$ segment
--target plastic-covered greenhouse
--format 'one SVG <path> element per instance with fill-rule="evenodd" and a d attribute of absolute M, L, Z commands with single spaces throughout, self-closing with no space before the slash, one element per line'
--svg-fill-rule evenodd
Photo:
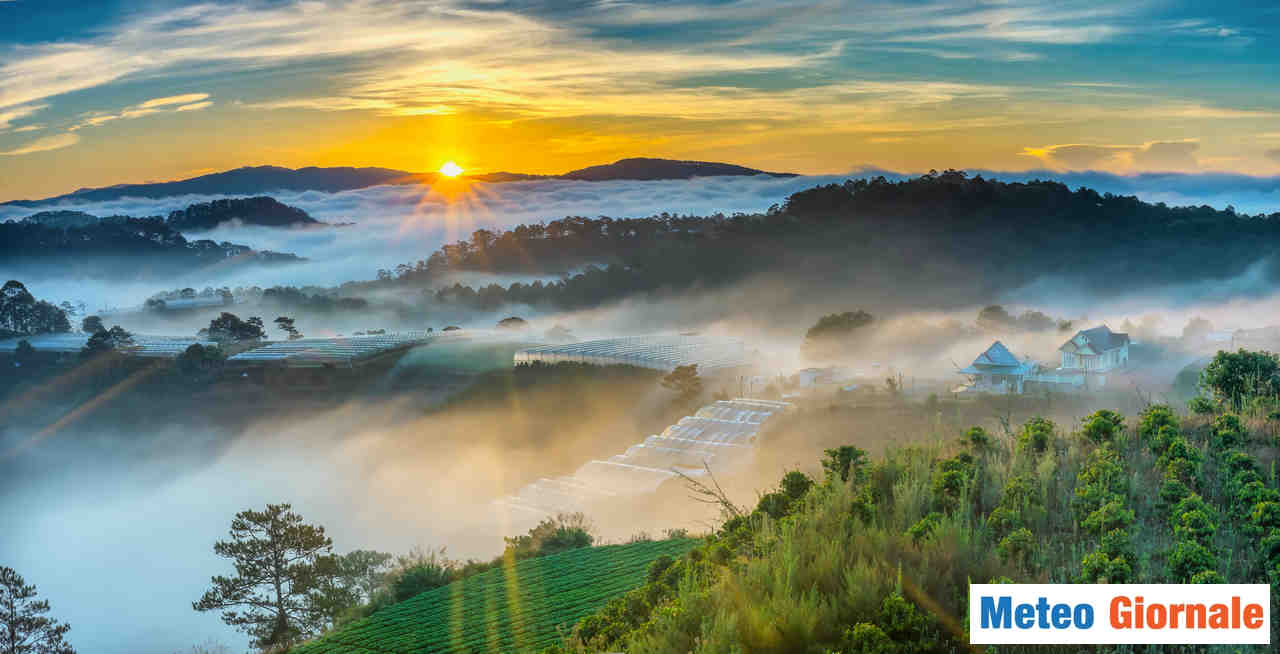
<path fill-rule="evenodd" d="M 229 357 L 229 361 L 239 363 L 278 363 L 290 366 L 350 365 L 357 361 L 385 353 L 426 343 L 433 337 L 424 331 L 328 338 L 305 338 L 289 341 L 270 342 L 261 346 Z"/>
<path fill-rule="evenodd" d="M 658 435 L 653 435 L 606 460 L 590 460 L 570 476 L 540 479 L 496 503 L 516 514 L 538 517 L 564 512 L 585 511 L 597 502 L 611 498 L 640 495 L 655 492 L 660 485 L 681 473 L 696 476 L 704 473 L 707 466 L 720 473 L 749 461 L 754 452 L 759 431 L 768 418 L 789 408 L 790 403 L 742 398 L 719 401 L 701 408 L 694 416 L 687 416 Z"/>
<path fill-rule="evenodd" d="M 193 344 L 200 344 L 205 346 L 214 345 L 213 342 L 196 338 L 157 336 L 135 334 L 132 336 L 135 346 L 130 351 L 134 356 L 161 358 L 175 358 Z M 61 333 L 59 334 L 41 334 L 24 337 L 0 340 L 0 352 L 14 352 L 20 340 L 27 340 L 37 352 L 78 353 L 85 345 L 89 336 L 82 333 Z"/>
<path fill-rule="evenodd" d="M 670 371 L 679 366 L 697 364 L 700 372 L 711 372 L 750 365 L 751 360 L 742 342 L 695 335 L 656 335 L 617 338 L 532 347 L 517 352 L 513 360 L 516 365 L 538 362 L 553 364 L 563 362 L 585 363 L 599 365 L 629 365 L 666 371 Z"/>

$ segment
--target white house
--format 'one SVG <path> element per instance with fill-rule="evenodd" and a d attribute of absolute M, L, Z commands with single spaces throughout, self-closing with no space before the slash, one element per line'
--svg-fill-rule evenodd
<path fill-rule="evenodd" d="M 1128 334 L 1112 332 L 1106 325 L 1080 331 L 1060 347 L 1061 359 L 1060 370 L 1090 373 L 1101 373 L 1116 369 L 1128 367 L 1130 338 Z"/>

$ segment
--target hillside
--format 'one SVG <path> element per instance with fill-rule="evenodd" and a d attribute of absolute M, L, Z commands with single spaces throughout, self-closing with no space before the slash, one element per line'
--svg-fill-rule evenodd
<path fill-rule="evenodd" d="M 593 166 L 572 171 L 559 176 L 565 179 L 586 181 L 687 179 L 695 177 L 718 176 L 740 176 L 767 175 L 775 177 L 794 177 L 792 173 L 773 173 L 730 164 L 698 161 L 686 161 L 651 158 L 627 158 L 609 164 Z"/>
<path fill-rule="evenodd" d="M 437 172 L 419 173 L 384 168 L 310 167 L 295 169 L 273 166 L 246 167 L 170 182 L 113 185 L 108 187 L 81 189 L 71 193 L 43 199 L 8 201 L 0 204 L 26 207 L 110 201 L 126 197 L 158 198 L 180 195 L 257 195 L 277 191 L 313 191 L 336 192 L 382 185 L 433 183 L 439 178 Z M 511 172 L 499 172 L 464 175 L 469 179 L 494 183 L 552 179 L 565 179 L 587 181 L 685 179 L 695 176 L 766 174 L 776 176 L 792 176 L 788 173 L 770 173 L 729 164 L 645 158 L 623 159 L 610 164 L 585 168 L 560 175 L 539 175 Z"/>
<path fill-rule="evenodd" d="M 277 227 L 303 227 L 323 225 L 321 221 L 316 220 L 301 209 L 283 204 L 271 197 L 260 197 L 223 199 L 190 205 L 184 209 L 171 212 L 165 222 L 174 229 L 186 232 L 210 230 L 228 222 L 250 226 Z"/>
<path fill-rule="evenodd" d="M 1193 282 L 1224 281 L 1243 276 L 1280 245 L 1280 214 L 1250 215 L 1205 207 L 1172 207 L 1047 181 L 1011 183 L 949 171 L 891 183 L 881 176 L 801 190 L 763 213 L 728 216 L 573 217 L 516 227 L 502 232 L 478 231 L 468 240 L 446 245 L 426 259 L 397 267 L 401 282 L 429 284 L 440 299 L 490 309 L 506 302 L 572 308 L 595 305 L 636 293 L 728 284 L 765 273 L 780 275 L 798 292 L 819 294 L 857 286 L 889 303 L 909 296 L 916 305 L 936 303 L 941 307 L 977 303 L 1048 277 L 1097 297 Z M 553 282 L 477 288 L 431 284 L 443 273 L 454 271 L 525 272 L 557 275 L 576 268 L 581 271 Z M 1267 280 L 1280 279 L 1280 270 L 1269 264 L 1260 269 Z"/>
<path fill-rule="evenodd" d="M 33 207 L 63 202 L 102 202 L 128 197 L 156 198 L 180 195 L 252 195 L 281 190 L 297 191 L 312 190 L 334 192 L 392 183 L 411 174 L 404 171 L 376 168 L 332 167 L 327 168 L 311 167 L 296 169 L 273 166 L 238 167 L 237 169 L 169 182 L 112 185 L 108 187 L 80 189 L 68 194 L 37 200 L 17 200 L 4 203 L 9 205 Z"/>
<path fill-rule="evenodd" d="M 0 223 L 0 258 L 14 263 L 45 265 L 64 275 L 85 275 L 95 277 L 132 277 L 170 274 L 234 260 L 238 263 L 290 263 L 304 260 L 294 254 L 255 250 L 246 245 L 208 240 L 189 240 L 159 217 L 139 218 L 127 216 L 111 216 L 98 219 L 78 212 L 58 212 L 53 214 L 39 214 L 20 220 Z"/>
<path fill-rule="evenodd" d="M 1204 398 L 1196 413 L 1182 418 L 1167 406 L 1156 405 L 1130 416 L 1099 410 L 1074 427 L 1036 417 L 1001 434 L 974 428 L 928 446 L 897 446 L 875 461 L 854 446 L 828 450 L 821 464 L 790 472 L 752 508 L 740 509 L 712 538 L 672 564 L 669 571 L 579 622 L 562 652 L 642 652 L 646 654 L 841 652 L 952 654 L 968 650 L 969 583 L 1275 583 L 1280 577 L 1280 498 L 1275 475 L 1276 441 L 1265 417 L 1277 405 L 1272 384 L 1262 395 L 1240 400 L 1249 410 L 1233 415 L 1228 397 Z M 1042 646 L 1000 646 L 1000 652 L 1041 652 Z M 1271 651 L 1270 647 L 1231 647 L 1220 651 Z M 1272 643 L 1280 628 L 1272 621 Z"/>
<path fill-rule="evenodd" d="M 565 628 L 619 596 L 644 583 L 649 564 L 660 556 L 680 556 L 694 547 L 698 541 L 690 539 L 668 540 L 584 548 L 554 555 L 520 561 L 509 567 L 500 567 L 436 589 L 378 611 L 374 615 L 292 650 L 295 654 L 317 654 L 512 652 L 535 651 L 561 642 L 559 628 Z"/>

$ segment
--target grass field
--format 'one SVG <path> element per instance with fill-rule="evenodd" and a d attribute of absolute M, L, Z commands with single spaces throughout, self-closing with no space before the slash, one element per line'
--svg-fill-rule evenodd
<path fill-rule="evenodd" d="M 580 618 L 594 612 L 610 600 L 644 583 L 648 564 L 661 555 L 678 556 L 693 548 L 698 541 L 691 539 L 667 540 L 586 548 L 520 562 L 485 572 L 428 592 L 386 608 L 365 619 L 291 651 L 297 654 L 447 653 L 536 651 L 561 641 L 560 629 L 567 630 Z"/>

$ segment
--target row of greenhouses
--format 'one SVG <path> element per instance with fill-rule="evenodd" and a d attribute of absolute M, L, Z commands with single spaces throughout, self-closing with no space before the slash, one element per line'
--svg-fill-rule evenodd
<path fill-rule="evenodd" d="M 542 345 L 521 350 L 515 354 L 514 363 L 518 365 L 539 362 L 547 364 L 566 362 L 600 365 L 627 365 L 667 371 L 686 365 L 697 365 L 700 372 L 705 373 L 744 367 L 751 364 L 752 359 L 743 342 L 692 334 L 623 337 L 564 344 Z"/>
<path fill-rule="evenodd" d="M 247 346 L 251 348 L 228 357 L 228 361 L 241 364 L 274 364 L 296 367 L 331 365 L 347 366 L 375 356 L 423 344 L 435 339 L 456 338 L 449 335 L 437 335 L 424 331 L 406 332 L 321 338 L 304 338 L 286 341 L 266 341 L 248 344 L 240 342 L 239 347 Z M 215 342 L 202 338 L 132 334 L 133 344 L 125 352 L 132 356 L 158 358 L 174 358 L 195 344 L 214 346 Z M 13 353 L 20 342 L 25 339 L 38 352 L 65 354 L 77 354 L 86 345 L 89 336 L 81 332 L 54 333 L 0 340 L 0 353 Z"/>
<path fill-rule="evenodd" d="M 427 343 L 433 336 L 424 330 L 394 333 L 324 338 L 305 338 L 287 341 L 272 342 L 231 356 L 228 361 L 244 363 L 250 362 L 277 363 L 295 367 L 330 365 L 350 365 L 360 360 L 397 350 Z"/>
<path fill-rule="evenodd" d="M 680 475 L 701 476 L 709 469 L 716 473 L 730 472 L 751 459 L 758 441 L 759 433 L 769 418 L 787 410 L 792 405 L 784 402 L 741 398 L 714 402 L 685 417 L 659 434 L 650 436 L 620 454 L 601 460 L 592 460 L 582 466 L 572 475 L 556 478 L 543 478 L 498 501 L 498 505 L 516 515 L 536 517 L 566 512 L 588 512 L 596 504 L 613 498 L 638 496 L 655 492 L 664 483 Z"/>
<path fill-rule="evenodd" d="M 78 354 L 88 341 L 89 335 L 82 333 L 68 332 L 66 333 L 50 333 L 0 340 L 0 353 L 11 353 L 15 351 L 19 342 L 25 340 L 38 352 L 48 352 L 62 354 Z M 129 350 L 134 356 L 160 358 L 172 358 L 183 352 L 193 344 L 214 345 L 211 341 L 196 338 L 146 335 L 132 334 L 134 346 Z"/>

